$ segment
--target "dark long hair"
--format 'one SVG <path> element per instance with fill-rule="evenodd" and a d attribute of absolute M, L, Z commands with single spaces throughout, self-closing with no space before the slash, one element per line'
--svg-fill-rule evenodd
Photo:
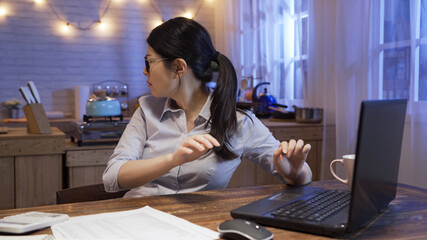
<path fill-rule="evenodd" d="M 211 129 L 210 134 L 219 141 L 220 147 L 213 148 L 215 152 L 224 159 L 232 159 L 238 156 L 230 150 L 229 137 L 233 136 L 237 128 L 237 119 L 236 110 L 245 114 L 248 107 L 242 106 L 236 104 L 237 80 L 235 69 L 229 59 L 215 50 L 208 32 L 202 25 L 193 20 L 182 17 L 179 17 L 169 20 L 160 25 L 153 30 L 147 38 L 147 42 L 155 51 L 163 57 L 172 59 L 179 58 L 184 59 L 192 70 L 196 78 L 205 84 L 213 79 L 213 68 L 217 67 L 219 72 L 216 87 L 213 92 L 212 97 L 212 103 L 210 107 L 211 115 L 209 121 L 211 124 Z"/>

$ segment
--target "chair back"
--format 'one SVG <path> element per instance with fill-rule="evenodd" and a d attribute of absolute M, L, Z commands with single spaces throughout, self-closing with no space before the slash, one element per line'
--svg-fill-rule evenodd
<path fill-rule="evenodd" d="M 110 193 L 105 191 L 103 184 L 93 184 L 95 185 L 90 185 L 72 188 L 65 189 L 57 191 L 56 194 L 57 204 L 73 203 L 80 202 L 93 201 L 110 199 L 123 197 L 128 190 L 125 190 L 117 192 Z"/>

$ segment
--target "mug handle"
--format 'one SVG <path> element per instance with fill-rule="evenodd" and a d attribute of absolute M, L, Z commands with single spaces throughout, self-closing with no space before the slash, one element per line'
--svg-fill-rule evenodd
<path fill-rule="evenodd" d="M 348 184 L 348 178 L 344 179 L 343 179 L 337 175 L 336 174 L 333 169 L 333 164 L 338 162 L 344 165 L 343 159 L 337 159 L 333 160 L 330 164 L 330 170 L 332 175 L 338 180 L 346 184 Z"/>

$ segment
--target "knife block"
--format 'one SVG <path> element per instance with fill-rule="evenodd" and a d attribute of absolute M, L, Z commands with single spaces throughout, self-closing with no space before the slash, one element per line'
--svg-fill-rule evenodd
<path fill-rule="evenodd" d="M 27 132 L 29 133 L 40 134 L 51 134 L 52 130 L 42 104 L 38 103 L 32 103 L 34 104 L 30 104 L 23 107 L 23 110 L 27 120 Z"/>

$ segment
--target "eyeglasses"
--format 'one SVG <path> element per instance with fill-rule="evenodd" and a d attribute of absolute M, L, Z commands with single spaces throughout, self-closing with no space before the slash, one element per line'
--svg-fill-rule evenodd
<path fill-rule="evenodd" d="M 150 71 L 150 63 L 153 62 L 166 60 L 170 60 L 172 58 L 150 58 L 150 59 L 146 56 L 144 57 L 145 63 L 145 67 L 148 74 Z"/>

